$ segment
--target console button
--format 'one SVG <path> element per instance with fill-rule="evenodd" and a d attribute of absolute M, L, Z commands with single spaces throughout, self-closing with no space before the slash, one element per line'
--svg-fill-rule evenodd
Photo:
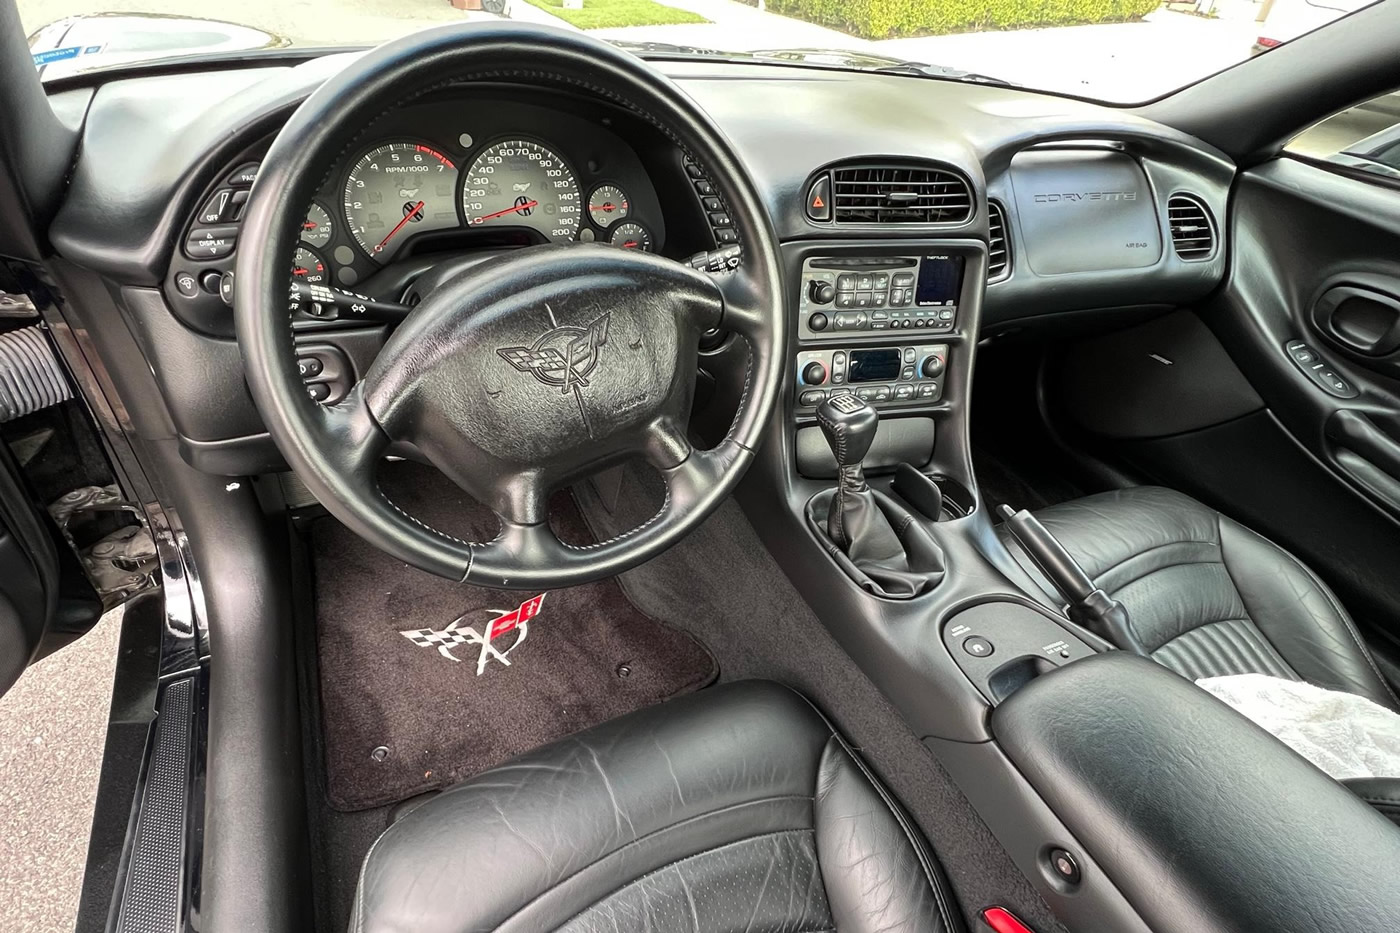
<path fill-rule="evenodd" d="M 813 221 L 820 222 L 831 221 L 831 185 L 830 176 L 824 174 L 811 185 L 807 194 L 806 207 L 807 216 Z"/>
<path fill-rule="evenodd" d="M 856 299 L 854 292 L 839 292 L 836 299 L 836 308 L 850 308 L 855 306 Z"/>
<path fill-rule="evenodd" d="M 252 186 L 258 173 L 259 164 L 251 161 L 240 166 L 231 173 L 226 182 L 230 186 L 237 188 L 248 188 Z"/>
<path fill-rule="evenodd" d="M 1314 351 L 1308 347 L 1303 345 L 1291 348 L 1290 353 L 1295 362 L 1301 365 L 1306 365 L 1315 362 L 1318 358 Z"/>
<path fill-rule="evenodd" d="M 182 271 L 176 274 L 174 281 L 177 291 L 182 295 L 186 297 L 194 297 L 199 291 L 199 283 L 195 276 L 191 273 Z"/>
<path fill-rule="evenodd" d="M 873 288 L 877 290 L 886 290 L 889 286 L 890 277 L 888 273 L 878 273 L 874 275 L 874 281 Z"/>
<path fill-rule="evenodd" d="M 915 387 L 911 384 L 905 382 L 894 387 L 893 395 L 896 400 L 908 400 L 914 398 L 915 392 Z"/>
<path fill-rule="evenodd" d="M 826 397 L 826 393 L 820 390 L 808 390 L 801 393 L 799 397 L 800 405 L 812 407 L 820 404 Z"/>
<path fill-rule="evenodd" d="M 882 307 L 886 306 L 887 298 L 887 293 L 879 291 L 872 293 L 872 298 L 871 307 Z"/>
<path fill-rule="evenodd" d="M 187 238 L 184 245 L 185 253 L 192 258 L 208 260 L 224 258 L 231 254 L 235 248 L 238 228 L 234 226 L 221 226 L 193 230 Z"/>
<path fill-rule="evenodd" d="M 872 302 L 872 296 L 871 292 L 865 291 L 858 291 L 856 294 L 856 307 L 861 308 L 869 307 Z"/>
<path fill-rule="evenodd" d="M 938 312 L 938 316 L 941 321 L 951 321 L 954 317 L 954 309 L 946 308 Z"/>
<path fill-rule="evenodd" d="M 826 329 L 830 321 L 825 313 L 817 312 L 811 315 L 808 320 L 808 325 L 811 330 L 816 331 L 821 331 Z"/>
<path fill-rule="evenodd" d="M 814 361 L 805 365 L 802 370 L 801 375 L 802 382 L 807 385 L 821 385 L 826 381 L 827 375 L 827 368 L 820 362 Z"/>
<path fill-rule="evenodd" d="M 855 290 L 856 276 L 852 274 L 842 274 L 837 277 L 837 286 L 840 291 L 850 291 Z"/>
<path fill-rule="evenodd" d="M 991 642 L 982 636 L 974 635 L 965 639 L 962 643 L 963 650 L 974 657 L 983 658 L 991 656 L 995 649 Z"/>
<path fill-rule="evenodd" d="M 860 290 L 870 290 L 874 288 L 873 280 L 873 276 L 868 274 L 864 274 L 857 277 L 856 288 Z"/>
<path fill-rule="evenodd" d="M 197 222 L 201 224 L 217 224 L 232 217 L 232 200 L 234 193 L 231 188 L 224 188 L 214 193 L 201 210 Z"/>

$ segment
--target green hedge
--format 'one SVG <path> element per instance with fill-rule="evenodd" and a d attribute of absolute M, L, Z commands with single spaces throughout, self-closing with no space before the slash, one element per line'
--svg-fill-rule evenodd
<path fill-rule="evenodd" d="M 1162 0 L 767 0 L 766 8 L 773 12 L 832 27 L 860 36 L 875 39 L 912 35 L 924 35 L 1030 27 L 1129 21 L 1139 19 L 1159 6 Z"/>

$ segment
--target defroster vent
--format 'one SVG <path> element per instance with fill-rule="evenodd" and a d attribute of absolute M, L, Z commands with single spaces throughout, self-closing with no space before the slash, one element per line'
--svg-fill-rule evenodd
<path fill-rule="evenodd" d="M 1215 233 L 1212 219 L 1205 205 L 1196 197 L 1189 195 L 1176 195 L 1168 199 L 1168 217 L 1172 241 L 1176 253 L 1182 260 L 1193 261 L 1208 259 L 1215 251 Z"/>
<path fill-rule="evenodd" d="M 970 219 L 973 212 L 973 199 L 968 183 L 954 172 L 927 167 L 885 165 L 840 167 L 832 170 L 834 220 L 838 223 L 863 224 L 927 224 L 960 223 Z"/>

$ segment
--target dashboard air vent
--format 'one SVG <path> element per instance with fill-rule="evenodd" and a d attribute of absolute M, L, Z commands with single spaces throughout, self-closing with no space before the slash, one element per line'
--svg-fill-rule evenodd
<path fill-rule="evenodd" d="M 1180 258 L 1187 261 L 1196 261 L 1208 258 L 1213 254 L 1215 247 L 1215 233 L 1209 212 L 1203 203 L 1193 195 L 1176 195 L 1168 199 L 1168 217 L 1172 241 L 1175 251 Z"/>
<path fill-rule="evenodd" d="M 953 172 L 924 167 L 860 166 L 833 169 L 834 220 L 839 223 L 884 224 L 924 224 L 965 222 L 972 217 L 973 203 L 968 183 Z"/>
<path fill-rule="evenodd" d="M 988 281 L 996 281 L 1005 277 L 1010 271 L 1011 259 L 1004 212 L 999 202 L 989 201 L 989 246 Z"/>

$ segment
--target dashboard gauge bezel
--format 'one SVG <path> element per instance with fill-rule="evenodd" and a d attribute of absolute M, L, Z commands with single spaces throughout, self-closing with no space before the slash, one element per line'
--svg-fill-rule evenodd
<path fill-rule="evenodd" d="M 620 182 L 609 180 L 603 180 L 594 184 L 590 190 L 584 204 L 584 209 L 590 223 L 598 230 L 606 232 L 610 230 L 619 223 L 625 222 L 634 214 L 631 205 L 631 196 Z M 604 188 L 611 188 L 618 192 L 626 206 L 623 213 L 610 219 L 607 223 L 601 223 L 594 218 L 592 204 L 594 196 Z"/>
<path fill-rule="evenodd" d="M 339 188 L 341 199 L 340 218 L 345 225 L 344 232 L 366 258 L 379 267 L 390 264 L 411 238 L 422 234 L 460 229 L 464 226 L 460 195 L 464 176 L 460 163 L 443 151 L 443 147 L 423 137 L 405 136 L 394 136 L 376 139 L 357 149 L 358 155 L 347 159 Z M 350 215 L 349 190 L 356 171 L 370 154 L 399 145 L 409 146 L 424 149 L 440 158 L 455 174 L 453 182 L 452 207 L 456 221 L 453 226 L 435 227 L 411 232 L 390 250 L 375 252 L 375 245 L 368 245 L 357 231 Z"/>
<path fill-rule="evenodd" d="M 587 211 L 587 203 L 579 177 L 572 160 L 561 153 L 561 147 L 540 137 L 525 133 L 502 133 L 490 138 L 472 149 L 464 159 L 463 166 L 459 171 L 457 206 L 463 230 L 488 230 L 488 224 L 473 224 L 466 207 L 466 193 L 468 181 L 479 160 L 486 156 L 492 149 L 507 143 L 523 143 L 535 145 L 549 154 L 567 171 L 579 203 L 579 211 L 572 235 L 566 239 L 556 239 L 548 233 L 528 224 L 506 223 L 490 225 L 496 229 L 509 229 L 528 230 L 540 235 L 547 243 L 573 243 L 579 241 L 579 233 L 584 228 Z"/>

